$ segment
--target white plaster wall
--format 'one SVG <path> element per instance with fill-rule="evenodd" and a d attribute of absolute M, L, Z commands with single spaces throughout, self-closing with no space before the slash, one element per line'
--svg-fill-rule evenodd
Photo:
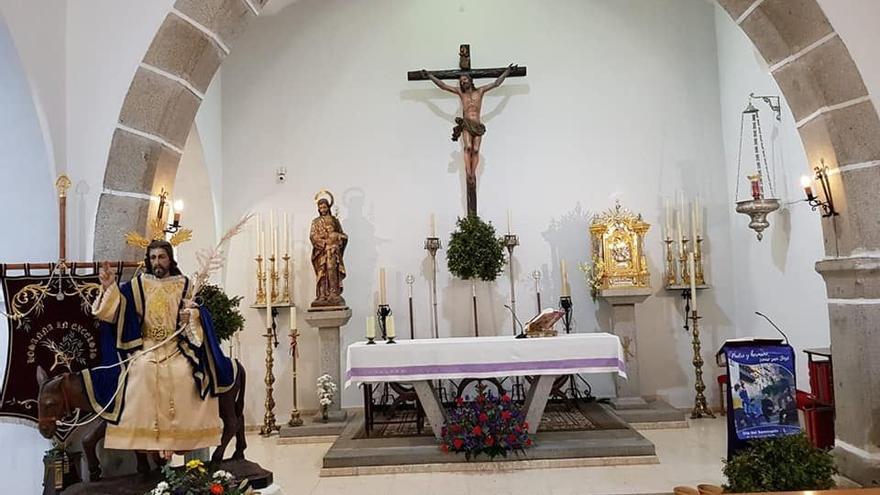
<path fill-rule="evenodd" d="M 315 212 L 312 197 L 321 187 L 335 192 L 341 220 L 351 239 L 346 258 L 349 269 L 345 295 L 355 315 L 344 331 L 344 345 L 362 338 L 364 317 L 373 309 L 379 266 L 388 268 L 389 301 L 396 310 L 400 332 L 407 335 L 404 276 L 415 273 L 416 335 L 429 336 L 428 259 L 422 245 L 432 211 L 445 245 L 456 217 L 463 213 L 463 178 L 459 147 L 448 139 L 458 100 L 425 82 L 406 82 L 406 70 L 455 67 L 458 44 L 470 42 L 474 66 L 503 66 L 511 62 L 529 66 L 527 79 L 511 79 L 485 99 L 487 129 L 480 168 L 480 213 L 504 231 L 508 207 L 522 243 L 514 255 L 521 317 L 531 316 L 535 304 L 531 270 L 542 269 L 545 304 L 558 298 L 560 257 L 569 261 L 577 332 L 609 331 L 609 308 L 592 302 L 575 264 L 590 257 L 587 231 L 589 214 L 612 207 L 616 198 L 655 225 L 661 224 L 662 196 L 681 190 L 703 196 L 707 210 L 709 276 L 714 288 L 703 297 L 707 356 L 724 337 L 734 334 L 733 288 L 726 175 L 723 162 L 713 6 L 698 1 L 626 2 L 570 1 L 554 3 L 479 1 L 449 3 L 302 1 L 258 22 L 245 35 L 223 67 L 223 217 L 227 226 L 246 211 L 284 210 L 294 214 L 296 301 L 302 308 L 312 301 L 314 278 L 309 262 L 308 225 Z M 692 399 L 691 337 L 682 331 L 678 296 L 659 289 L 640 309 L 643 387 L 646 393 L 658 393 L 685 407 Z M 451 279 L 440 251 L 440 335 L 472 335 L 468 284 Z M 510 334 L 510 319 L 502 305 L 509 298 L 506 274 L 494 284 L 479 284 L 481 335 Z M 262 316 L 250 310 L 243 351 L 252 376 L 249 417 L 255 423 L 262 412 L 261 373 L 263 361 Z M 254 294 L 252 239 L 240 238 L 232 248 L 226 284 L 234 293 Z M 315 332 L 299 321 L 303 332 L 300 392 L 306 407 L 315 407 L 314 388 L 317 348 Z M 279 416 L 290 407 L 290 362 L 279 349 L 276 390 Z M 661 286 L 662 255 L 658 226 L 648 236 L 648 254 L 655 288 Z M 614 392 L 608 377 L 594 378 L 595 393 L 606 396 Z M 285 185 L 276 184 L 273 170 L 286 165 L 291 176 Z M 347 390 L 345 404 L 357 405 L 360 396 Z"/>
<path fill-rule="evenodd" d="M 222 224 L 223 186 L 222 181 L 223 175 L 222 164 L 222 83 L 221 72 L 217 73 L 208 88 L 205 99 L 200 107 L 195 119 L 194 128 L 199 129 L 199 134 L 204 164 L 207 170 L 215 222 L 213 232 L 221 234 Z M 184 157 L 189 153 L 184 150 Z"/>
<path fill-rule="evenodd" d="M 47 150 L 29 85 L 9 31 L 0 18 L 0 85 L 0 179 L 0 210 L 4 211 L 3 233 L 0 237 L 0 263 L 31 262 L 47 262 L 58 256 L 57 209 Z M 42 453 L 49 445 L 33 427 L 11 424 L 0 424 L 0 443 L 19 447 L 0 449 L 0 479 L 4 479 L 4 491 L 11 493 L 35 493 L 42 479 Z M 8 346 L 8 333 L 7 320 L 0 316 L 0 369 L 5 370 Z M 5 309 L 5 303 L 0 293 L 0 308 Z"/>
<path fill-rule="evenodd" d="M 173 200 L 183 200 L 184 208 L 181 214 L 181 223 L 186 228 L 193 228 L 192 240 L 176 247 L 176 257 L 183 274 L 191 275 L 198 270 L 198 260 L 196 255 L 199 251 L 212 248 L 216 243 L 214 198 L 212 193 L 211 180 L 199 131 L 197 127 L 193 125 L 187 140 L 176 176 Z M 211 279 L 216 283 L 220 278 L 221 273 Z"/>
<path fill-rule="evenodd" d="M 800 175 L 812 175 L 791 111 L 782 99 L 782 119 L 779 123 L 763 101 L 756 102 L 764 132 L 767 157 L 775 171 L 775 188 L 783 208 L 768 217 L 771 225 L 760 243 L 748 226 L 748 216 L 734 212 L 735 192 L 732 186 L 728 192 L 732 242 L 734 246 L 731 262 L 734 267 L 736 294 L 734 320 L 738 336 L 778 336 L 775 330 L 754 312 L 759 311 L 771 318 L 789 337 L 797 353 L 799 387 L 808 391 L 807 356 L 800 351 L 806 348 L 828 346 L 830 341 L 828 316 L 824 282 L 814 268 L 815 262 L 824 256 L 820 215 L 803 202 L 804 194 L 800 184 Z M 716 29 L 718 41 L 722 128 L 724 141 L 725 173 L 731 182 L 736 179 L 741 113 L 746 106 L 749 93 L 760 95 L 782 95 L 767 66 L 748 39 L 720 7 L 716 11 Z M 749 154 L 744 151 L 740 181 L 740 200 L 750 198 L 749 186 L 743 175 L 753 173 L 755 162 L 748 159 Z M 747 139 L 751 139 L 747 123 Z"/>

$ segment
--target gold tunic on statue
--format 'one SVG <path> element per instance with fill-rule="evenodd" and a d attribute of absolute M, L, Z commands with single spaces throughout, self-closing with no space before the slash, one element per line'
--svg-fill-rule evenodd
<path fill-rule="evenodd" d="M 171 276 L 161 279 L 146 274 L 142 277 L 145 303 L 142 329 L 143 347 L 134 353 L 137 357 L 128 363 L 129 369 L 124 399 L 125 406 L 117 425 L 107 424 L 105 449 L 185 451 L 219 445 L 221 430 L 217 398 L 208 395 L 204 400 L 199 395 L 193 377 L 193 368 L 177 346 L 177 341 L 182 335 L 170 340 L 156 349 L 148 351 L 174 333 L 185 283 L 183 276 Z M 121 296 L 115 283 L 98 298 L 93 309 L 95 316 L 104 322 L 115 323 Z M 190 309 L 190 324 L 186 334 L 189 339 L 200 343 L 204 337 L 197 309 Z"/>

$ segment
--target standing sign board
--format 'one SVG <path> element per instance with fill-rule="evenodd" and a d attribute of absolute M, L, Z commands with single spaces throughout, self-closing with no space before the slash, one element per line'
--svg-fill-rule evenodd
<path fill-rule="evenodd" d="M 726 362 L 728 380 L 727 401 L 728 443 L 728 458 L 747 445 L 750 440 L 796 434 L 800 432 L 796 404 L 796 384 L 794 351 L 792 347 L 776 339 L 728 340 L 717 355 Z"/>

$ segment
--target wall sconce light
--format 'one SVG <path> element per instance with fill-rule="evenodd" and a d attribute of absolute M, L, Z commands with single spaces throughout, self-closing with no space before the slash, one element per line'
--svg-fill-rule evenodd
<path fill-rule="evenodd" d="M 177 233 L 180 229 L 181 225 L 180 223 L 181 213 L 183 209 L 183 201 L 179 199 L 172 204 L 172 209 L 171 209 L 173 221 L 163 229 L 164 232 L 172 234 Z M 159 204 L 157 214 L 157 223 L 160 227 L 164 221 L 163 215 L 165 206 L 168 201 L 168 192 L 163 188 L 158 196 L 159 200 Z"/>
<path fill-rule="evenodd" d="M 815 175 L 812 180 L 807 175 L 801 177 L 801 184 L 804 190 L 806 198 L 805 201 L 810 205 L 812 210 L 815 211 L 820 208 L 822 209 L 822 217 L 826 217 L 839 216 L 835 209 L 828 176 L 828 168 L 824 163 L 824 159 L 820 160 L 821 165 L 814 168 Z M 812 182 L 813 180 L 818 181 L 822 188 L 825 201 L 821 200 L 814 195 L 812 188 Z"/>

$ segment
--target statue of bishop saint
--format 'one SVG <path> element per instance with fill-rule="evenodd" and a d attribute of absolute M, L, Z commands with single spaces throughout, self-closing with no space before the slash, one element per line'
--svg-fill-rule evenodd
<path fill-rule="evenodd" d="M 171 244 L 163 240 L 153 240 L 146 249 L 145 272 L 120 286 L 106 261 L 99 274 L 102 289 L 92 308 L 94 315 L 102 322 L 101 341 L 102 366 L 82 372 L 87 395 L 92 405 L 108 423 L 104 448 L 157 452 L 167 459 L 175 452 L 182 452 L 219 445 L 221 434 L 217 395 L 226 391 L 235 383 L 236 364 L 223 354 L 206 308 L 193 304 L 190 281 L 178 269 Z M 127 357 L 133 360 L 120 365 Z"/>

